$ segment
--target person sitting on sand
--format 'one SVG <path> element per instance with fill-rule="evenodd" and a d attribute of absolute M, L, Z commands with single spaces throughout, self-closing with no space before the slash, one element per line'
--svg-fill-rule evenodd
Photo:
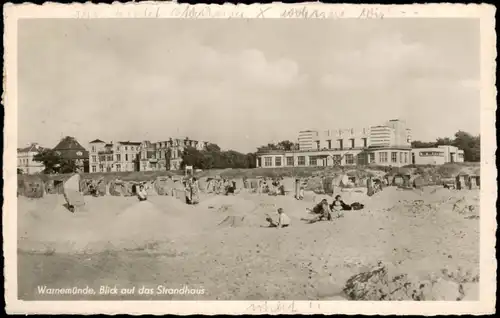
<path fill-rule="evenodd" d="M 268 215 L 267 215 L 266 219 L 269 223 L 270 224 L 266 227 L 274 227 L 278 229 L 282 228 L 287 227 L 291 224 L 291 220 L 290 219 L 284 212 L 283 208 L 278 208 L 277 212 L 278 214 L 278 221 L 274 222 L 272 218 Z"/>
<path fill-rule="evenodd" d="M 235 192 L 236 186 L 236 182 L 234 181 L 232 181 L 230 185 L 229 182 L 227 184 L 225 188 L 225 193 L 223 193 L 227 196 L 229 194 L 234 194 Z"/>
<path fill-rule="evenodd" d="M 315 223 L 319 221 L 327 221 L 325 220 L 331 221 L 332 219 L 330 207 L 326 199 L 324 199 L 319 203 L 311 210 L 312 209 L 306 209 L 317 216 L 311 219 L 301 218 L 301 220 L 305 221 L 309 224 Z"/>
<path fill-rule="evenodd" d="M 351 206 L 345 203 L 342 199 L 340 195 L 337 195 L 334 200 L 330 207 L 332 211 L 336 212 L 338 218 L 339 217 L 343 217 L 344 215 L 343 211 L 347 210 L 351 210 Z"/>
<path fill-rule="evenodd" d="M 145 186 L 141 184 L 139 187 L 139 191 L 138 189 L 137 194 L 139 201 L 143 201 L 147 200 L 147 193 L 144 187 Z"/>
<path fill-rule="evenodd" d="M 315 205 L 312 209 L 306 208 L 306 210 L 313 214 L 322 214 L 324 213 L 324 209 L 325 203 L 327 206 L 328 202 L 327 199 L 322 199 L 319 203 Z"/>

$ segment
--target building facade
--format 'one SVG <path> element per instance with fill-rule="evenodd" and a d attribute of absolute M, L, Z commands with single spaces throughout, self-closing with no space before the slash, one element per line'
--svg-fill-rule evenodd
<path fill-rule="evenodd" d="M 156 142 L 146 141 L 139 142 L 127 141 L 123 141 L 107 143 L 99 139 L 89 142 L 89 150 L 90 172 L 109 172 L 132 171 L 151 171 L 174 170 L 179 170 L 182 162 L 182 153 L 186 147 L 193 147 L 199 150 L 205 150 L 208 143 L 203 141 L 197 141 L 189 139 L 170 138 L 169 140 Z"/>
<path fill-rule="evenodd" d="M 149 141 L 143 141 L 141 145 L 140 158 L 140 170 L 143 171 L 172 170 L 179 170 L 181 166 L 183 150 L 187 147 L 192 147 L 200 151 L 206 149 L 208 142 L 202 141 L 198 141 L 187 138 L 182 139 L 180 138 L 171 138 L 166 141 L 160 141 L 153 143 Z"/>
<path fill-rule="evenodd" d="M 360 129 L 339 129 L 322 131 L 312 130 L 300 131 L 298 137 L 299 149 L 294 151 L 268 151 L 257 154 L 257 167 L 266 167 L 270 168 L 288 166 L 323 166 L 346 165 L 367 165 L 371 164 L 397 167 L 411 164 L 411 131 L 406 125 L 405 121 L 395 119 L 387 122 L 383 125 Z"/>
<path fill-rule="evenodd" d="M 33 160 L 35 155 L 45 149 L 36 143 L 33 143 L 28 146 L 24 148 L 17 148 L 17 168 L 24 174 L 33 174 L 42 172 L 45 168 L 42 162 L 38 162 Z"/>
<path fill-rule="evenodd" d="M 102 172 L 138 171 L 138 167 L 137 157 L 140 150 L 141 142 L 127 141 L 119 141 L 115 143 L 111 142 L 107 143 L 99 139 L 89 142 L 89 165 L 91 173 Z"/>
<path fill-rule="evenodd" d="M 460 162 L 464 162 L 464 151 L 457 148 L 453 146 L 440 146 L 433 148 L 418 148 L 412 149 L 412 164 L 423 165 L 429 164 L 432 165 L 438 165 L 448 163 Z"/>

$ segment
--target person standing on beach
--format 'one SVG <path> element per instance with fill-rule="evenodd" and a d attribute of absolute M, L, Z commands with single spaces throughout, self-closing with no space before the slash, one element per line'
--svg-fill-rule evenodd
<path fill-rule="evenodd" d="M 191 197 L 191 204 L 198 204 L 199 202 L 199 185 L 198 181 L 194 176 L 190 185 Z"/>

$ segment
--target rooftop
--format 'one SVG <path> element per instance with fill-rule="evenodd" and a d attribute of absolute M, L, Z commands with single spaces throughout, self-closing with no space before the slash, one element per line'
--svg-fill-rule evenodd
<path fill-rule="evenodd" d="M 17 152 L 32 152 L 39 151 L 37 152 L 44 150 L 45 148 L 40 146 L 36 143 L 33 143 L 28 146 L 23 148 L 17 148 Z"/>
<path fill-rule="evenodd" d="M 96 139 L 90 142 L 88 143 L 105 143 L 105 142 L 99 139 Z"/>

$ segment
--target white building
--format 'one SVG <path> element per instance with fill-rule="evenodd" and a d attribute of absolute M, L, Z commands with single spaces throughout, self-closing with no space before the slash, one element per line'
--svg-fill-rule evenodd
<path fill-rule="evenodd" d="M 262 152 L 257 155 L 257 167 L 308 166 L 358 165 L 373 164 L 398 167 L 411 164 L 411 130 L 407 128 L 405 121 L 395 119 L 387 122 L 383 125 L 360 129 L 337 129 L 321 131 L 315 130 L 307 130 L 299 132 L 298 141 L 300 150 L 290 151 L 272 151 Z"/>
<path fill-rule="evenodd" d="M 418 148 L 412 149 L 412 164 L 423 165 L 427 164 L 436 165 L 443 164 L 445 163 L 464 162 L 464 151 L 453 146 L 442 145 L 444 146 L 440 146 L 432 148 Z"/>
<path fill-rule="evenodd" d="M 121 141 L 107 143 L 101 140 L 97 139 L 89 143 L 89 173 L 105 172 L 137 171 L 137 156 L 140 151 L 141 142 Z"/>
<path fill-rule="evenodd" d="M 25 174 L 30 174 L 39 173 L 43 171 L 45 167 L 42 162 L 38 162 L 33 160 L 34 156 L 43 150 L 44 148 L 39 146 L 37 143 L 33 143 L 28 146 L 24 148 L 17 148 L 17 168 L 21 170 Z"/>

